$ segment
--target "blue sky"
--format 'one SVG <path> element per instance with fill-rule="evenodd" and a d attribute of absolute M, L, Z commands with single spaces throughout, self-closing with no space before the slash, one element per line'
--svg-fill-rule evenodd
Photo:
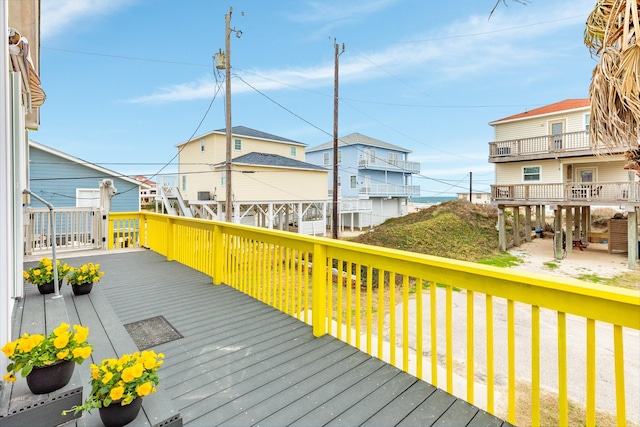
<path fill-rule="evenodd" d="M 586 98 L 595 61 L 583 44 L 584 23 L 596 0 L 531 0 L 525 5 L 509 0 L 488 19 L 495 0 L 464 0 L 441 2 L 418 0 L 286 0 L 225 2 L 209 0 L 42 0 L 41 23 L 41 80 L 48 97 L 41 110 L 41 128 L 29 135 L 33 140 L 127 175 L 154 175 L 177 154 L 176 143 L 225 126 L 223 73 L 214 69 L 212 57 L 225 44 L 225 16 L 233 6 L 231 27 L 242 31 L 241 38 L 231 37 L 233 123 L 299 141 L 311 147 L 333 140 L 334 39 L 347 48 L 340 57 L 339 112 L 339 136 L 356 132 L 413 150 L 408 159 L 421 163 L 421 177 L 415 177 L 412 184 L 421 186 L 421 196 L 447 196 L 468 190 L 469 172 L 473 172 L 475 191 L 487 191 L 493 180 L 493 166 L 488 163 L 488 143 L 494 139 L 490 121 L 569 98 Z M 161 173 L 176 172 L 175 160 Z"/>

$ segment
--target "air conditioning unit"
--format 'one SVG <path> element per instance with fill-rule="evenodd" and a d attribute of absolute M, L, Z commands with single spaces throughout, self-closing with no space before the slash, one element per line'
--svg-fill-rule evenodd
<path fill-rule="evenodd" d="M 207 191 L 200 191 L 198 192 L 197 193 L 197 200 L 201 200 L 203 201 L 207 200 L 211 200 L 211 193 Z"/>

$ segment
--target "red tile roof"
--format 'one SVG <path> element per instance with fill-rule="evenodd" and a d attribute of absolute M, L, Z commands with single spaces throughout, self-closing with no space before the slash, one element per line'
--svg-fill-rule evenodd
<path fill-rule="evenodd" d="M 587 99 L 569 99 L 552 104 L 541 107 L 497 120 L 490 123 L 491 124 L 523 118 L 525 118 L 548 114 L 557 112 L 571 110 L 590 106 L 590 99 L 586 98 Z"/>

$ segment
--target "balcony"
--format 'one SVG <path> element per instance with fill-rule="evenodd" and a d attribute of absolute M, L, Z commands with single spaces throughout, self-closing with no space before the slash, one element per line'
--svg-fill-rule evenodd
<path fill-rule="evenodd" d="M 589 135 L 586 131 L 575 132 L 528 138 L 522 138 L 514 140 L 498 141 L 489 143 L 490 152 L 489 157 L 489 161 L 493 163 L 528 160 L 546 159 L 551 158 L 593 155 L 597 152 L 610 154 L 621 153 L 625 151 L 624 149 L 613 151 L 602 144 L 595 150 L 590 146 Z"/>
<path fill-rule="evenodd" d="M 534 184 L 496 185 L 491 185 L 491 200 L 501 203 L 507 202 L 541 204 L 558 203 L 577 205 L 606 205 L 617 206 L 628 203 L 637 205 L 640 195 L 640 182 L 599 182 L 595 183 Z"/>
<path fill-rule="evenodd" d="M 637 366 L 640 300 L 638 291 L 609 287 L 575 280 L 528 273 L 366 245 L 233 224 L 155 214 L 119 213 L 110 215 L 109 231 L 138 224 L 140 243 L 171 261 L 176 261 L 203 273 L 226 294 L 230 287 L 309 325 L 317 338 L 328 335 L 464 399 L 493 413 L 504 404 L 509 422 L 515 422 L 517 383 L 531 384 L 531 425 L 541 425 L 541 389 L 548 389 L 558 394 L 558 425 L 568 425 L 569 395 L 586 404 L 586 425 L 595 425 L 596 409 L 615 414 L 619 426 L 640 420 L 634 392 L 640 385 Z M 172 306 L 181 299 L 200 300 L 187 292 L 180 298 L 168 298 L 158 291 L 157 296 Z M 236 344 L 214 348 L 250 353 L 252 349 Z M 114 290 L 114 297 L 122 301 L 129 297 Z M 231 313 L 213 313 L 222 320 Z M 297 401 L 287 408 L 302 410 Z M 170 278 L 168 287 L 163 289 L 177 290 Z M 212 314 L 207 314 L 206 326 L 211 325 Z M 465 425 L 459 420 L 451 420 L 448 424 Z M 189 280 L 181 280 L 180 288 L 188 286 Z M 139 304 L 133 302 L 132 311 L 139 310 Z M 121 277 L 132 274 L 124 268 Z M 403 395 L 412 401 L 419 396 Z M 136 290 L 133 284 L 124 289 Z"/>
<path fill-rule="evenodd" d="M 362 186 L 359 190 L 359 197 L 401 197 L 420 196 L 420 186 L 385 184 L 377 184 L 375 185 Z"/>
<path fill-rule="evenodd" d="M 420 163 L 390 159 L 387 159 L 375 157 L 364 157 L 359 159 L 358 165 L 359 169 L 382 170 L 386 171 L 419 174 L 420 172 Z"/>

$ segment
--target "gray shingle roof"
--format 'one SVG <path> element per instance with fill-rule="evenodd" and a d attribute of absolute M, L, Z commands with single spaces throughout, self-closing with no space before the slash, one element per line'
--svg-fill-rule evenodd
<path fill-rule="evenodd" d="M 269 140 L 281 142 L 291 143 L 306 146 L 306 144 L 296 141 L 271 134 L 253 129 L 243 126 L 232 126 L 232 135 L 237 136 L 244 136 L 253 138 Z M 212 132 L 221 133 L 226 133 L 226 128 L 221 128 Z"/>
<path fill-rule="evenodd" d="M 353 133 L 346 136 L 338 138 L 338 146 L 341 147 L 360 144 L 361 145 L 383 148 L 408 153 L 412 151 L 407 149 L 391 144 L 357 133 Z M 306 150 L 307 153 L 311 152 L 324 150 L 333 148 L 333 141 L 332 141 L 310 148 Z"/>
<path fill-rule="evenodd" d="M 252 152 L 245 155 L 240 156 L 232 160 L 232 164 L 239 164 L 276 167 L 300 169 L 328 171 L 324 167 L 297 160 L 274 154 Z M 216 166 L 224 165 L 224 163 L 220 163 Z"/>

